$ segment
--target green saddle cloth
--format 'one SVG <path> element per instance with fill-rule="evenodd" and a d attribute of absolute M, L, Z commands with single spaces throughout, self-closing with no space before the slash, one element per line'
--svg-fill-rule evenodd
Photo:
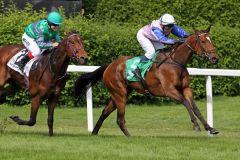
<path fill-rule="evenodd" d="M 126 61 L 126 76 L 128 81 L 140 81 L 140 79 L 134 74 L 134 70 L 138 67 L 140 70 L 142 78 L 145 79 L 145 76 L 146 74 L 149 70 L 153 62 L 156 58 L 158 54 L 156 53 L 152 59 L 153 60 L 149 60 L 144 62 L 140 62 L 140 56 L 136 57 L 133 58 Z"/>

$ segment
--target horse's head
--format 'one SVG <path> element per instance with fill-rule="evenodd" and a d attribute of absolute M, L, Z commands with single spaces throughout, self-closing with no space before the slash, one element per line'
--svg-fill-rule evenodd
<path fill-rule="evenodd" d="M 79 34 L 73 33 L 69 33 L 66 39 L 65 40 L 65 49 L 68 57 L 69 57 L 79 64 L 86 64 L 88 60 L 88 56 L 87 53 L 84 48 L 82 39 L 80 38 Z"/>
<path fill-rule="evenodd" d="M 194 52 L 198 55 L 209 58 L 210 62 L 215 64 L 216 63 L 217 63 L 219 58 L 217 53 L 210 38 L 208 34 L 210 30 L 211 26 L 209 26 L 208 29 L 200 31 L 196 30 L 194 30 L 194 34 L 190 35 L 185 42 L 188 46 Z"/>

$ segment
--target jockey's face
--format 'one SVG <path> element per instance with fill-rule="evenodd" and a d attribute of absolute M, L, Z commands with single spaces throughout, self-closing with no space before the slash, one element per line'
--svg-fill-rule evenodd
<path fill-rule="evenodd" d="M 52 23 L 50 23 L 50 28 L 54 31 L 58 30 L 59 26 L 59 25 Z"/>
<path fill-rule="evenodd" d="M 50 28 L 54 31 L 58 30 L 59 26 L 60 25 L 51 25 Z"/>
<path fill-rule="evenodd" d="M 163 32 L 165 35 L 169 35 L 170 34 L 172 30 L 174 25 L 172 24 L 170 25 L 164 25 L 163 28 Z"/>

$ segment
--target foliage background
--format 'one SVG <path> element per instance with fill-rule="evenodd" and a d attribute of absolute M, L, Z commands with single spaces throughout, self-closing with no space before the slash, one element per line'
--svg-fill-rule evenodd
<path fill-rule="evenodd" d="M 144 54 L 136 39 L 136 33 L 142 26 L 149 23 L 153 20 L 158 18 L 164 13 L 170 13 L 174 15 L 178 25 L 182 27 L 191 33 L 193 27 L 199 29 L 205 29 L 211 24 L 213 25 L 210 34 L 220 57 L 220 62 L 214 66 L 200 58 L 194 56 L 187 67 L 204 68 L 239 69 L 240 63 L 239 55 L 240 45 L 239 41 L 240 25 L 240 19 L 239 14 L 240 6 L 240 2 L 236 0 L 197 0 L 193 1 L 183 0 L 147 0 L 83 0 L 85 11 L 84 15 L 79 14 L 71 18 L 64 17 L 64 22 L 60 29 L 61 35 L 64 36 L 67 31 L 74 29 L 79 31 L 84 41 L 85 49 L 88 51 L 91 58 L 88 65 L 100 65 L 108 63 L 122 55 L 131 55 L 138 56 Z M 15 43 L 21 43 L 21 38 L 24 29 L 28 24 L 41 18 L 45 18 L 47 13 L 44 9 L 38 13 L 32 10 L 32 6 L 27 4 L 25 10 L 19 10 L 13 5 L 6 7 L 1 1 L 0 16 L 0 45 Z M 213 77 L 213 95 L 224 95 L 233 96 L 240 95 L 240 78 L 232 77 Z M 78 103 L 72 100 L 74 80 L 81 74 L 77 73 L 72 73 L 68 75 L 68 81 L 60 99 L 60 104 L 64 106 L 85 106 L 85 100 L 83 96 Z M 191 86 L 197 99 L 205 97 L 205 77 L 199 76 L 191 76 Z M 101 83 L 92 89 L 95 107 L 104 105 L 109 97 L 106 90 Z M 129 103 L 152 103 L 159 104 L 170 101 L 166 98 L 161 98 L 145 97 L 134 92 L 129 100 Z M 7 103 L 20 104 L 30 103 L 28 92 L 21 91 L 16 94 L 7 98 Z M 61 13 L 64 15 L 64 9 L 60 8 Z"/>

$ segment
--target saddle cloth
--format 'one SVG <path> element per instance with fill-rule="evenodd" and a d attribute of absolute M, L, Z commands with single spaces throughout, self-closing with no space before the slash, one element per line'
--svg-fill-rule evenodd
<path fill-rule="evenodd" d="M 154 56 L 151 60 L 149 60 L 144 62 L 140 62 L 140 56 L 132 58 L 126 61 L 126 77 L 128 81 L 134 81 L 132 82 L 140 81 L 140 79 L 134 74 L 134 70 L 138 67 L 141 73 L 141 76 L 144 80 L 145 78 L 145 76 L 147 72 L 148 72 L 152 65 L 154 60 L 155 60 L 158 54 L 156 52 Z"/>
<path fill-rule="evenodd" d="M 40 55 L 39 57 L 35 57 L 32 59 L 25 65 L 23 73 L 21 71 L 18 66 L 19 65 L 14 64 L 19 61 L 20 61 L 27 52 L 27 51 L 28 50 L 24 49 L 20 51 L 11 58 L 7 64 L 7 66 L 14 70 L 18 72 L 22 75 L 24 75 L 28 77 L 29 77 L 29 73 L 32 66 L 34 62 L 38 59 L 39 59 Z"/>

